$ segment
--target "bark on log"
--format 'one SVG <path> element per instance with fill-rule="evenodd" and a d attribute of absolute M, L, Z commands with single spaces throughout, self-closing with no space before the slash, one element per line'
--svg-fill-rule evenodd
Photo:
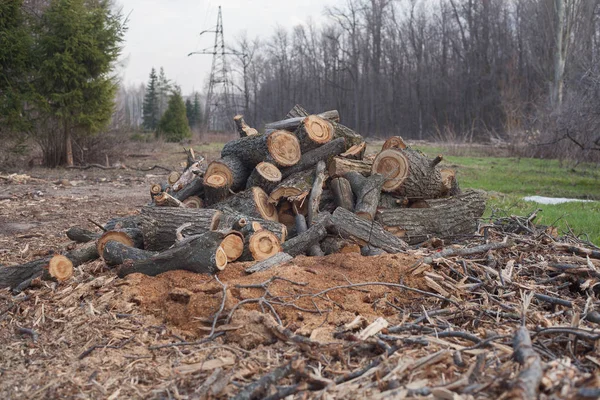
<path fill-rule="evenodd" d="M 434 199 L 442 196 L 448 191 L 444 185 L 440 169 L 435 167 L 425 155 L 418 151 L 410 149 L 387 149 L 379 153 L 373 163 L 372 169 L 372 173 L 379 173 L 386 177 L 386 181 L 383 187 L 383 191 L 393 193 L 410 198 L 415 198 Z"/>
<path fill-rule="evenodd" d="M 338 207 L 341 207 L 353 212 L 354 210 L 354 196 L 349 182 L 346 178 L 342 177 L 338 177 L 331 180 L 329 185 L 334 195 L 335 203 Z"/>
<path fill-rule="evenodd" d="M 274 164 L 267 162 L 262 162 L 256 165 L 256 166 L 248 178 L 246 184 L 247 189 L 255 186 L 263 189 L 266 193 L 270 193 L 282 179 L 281 171 Z"/>
<path fill-rule="evenodd" d="M 308 229 L 307 222 L 305 218 L 302 214 L 296 214 L 295 218 L 296 220 L 296 230 L 298 235 L 305 233 Z M 306 253 L 310 256 L 324 256 L 323 250 L 321 248 L 318 241 L 309 246 Z"/>
<path fill-rule="evenodd" d="M 391 148 L 404 149 L 408 148 L 402 137 L 398 136 L 394 136 L 389 138 L 383 143 L 382 150 L 385 150 Z"/>
<path fill-rule="evenodd" d="M 305 117 L 309 115 L 310 115 L 310 113 L 300 105 L 298 104 L 297 104 L 286 114 L 285 119 L 297 118 L 301 117 Z"/>
<path fill-rule="evenodd" d="M 409 201 L 406 197 L 398 196 L 394 196 L 393 194 L 385 193 L 381 193 L 379 204 L 379 208 L 384 209 L 391 209 L 404 207 L 406 209 L 409 205 Z"/>
<path fill-rule="evenodd" d="M 179 191 L 191 183 L 197 175 L 201 173 L 200 162 L 195 162 L 185 170 L 178 180 L 174 183 L 172 187 L 174 192 L 178 192 Z"/>
<path fill-rule="evenodd" d="M 367 146 L 365 141 L 361 143 L 353 146 L 339 156 L 349 159 L 362 160 Z"/>
<path fill-rule="evenodd" d="M 354 160 L 346 158 L 340 156 L 333 158 L 329 165 L 328 171 L 330 177 L 340 177 L 351 171 L 355 171 L 365 176 L 371 175 L 372 165 L 374 164 L 370 161 L 364 160 Z"/>
<path fill-rule="evenodd" d="M 180 190 L 173 194 L 173 197 L 182 202 L 188 198 L 192 196 L 204 197 L 204 188 L 203 177 L 197 175 L 191 182 Z"/>
<path fill-rule="evenodd" d="M 174 247 L 148 259 L 134 262 L 130 264 L 126 264 L 121 267 L 118 273 L 119 278 L 132 273 L 142 273 L 150 276 L 154 276 L 167 271 L 174 270 L 187 270 L 193 272 L 200 273 L 215 274 L 224 269 L 227 264 L 227 256 L 221 244 L 225 237 L 224 232 L 212 231 L 200 235 L 180 246 Z"/>
<path fill-rule="evenodd" d="M 152 257 L 158 254 L 157 252 L 148 251 L 129 246 L 120 242 L 111 240 L 106 243 L 103 250 L 102 257 L 108 266 L 113 266 L 120 265 L 126 262 L 127 260 L 134 261 L 144 260 Z"/>
<path fill-rule="evenodd" d="M 119 218 L 114 218 L 108 221 L 103 227 L 104 231 L 123 229 L 132 228 L 138 228 L 141 226 L 140 221 L 140 217 L 137 215 L 128 216 Z"/>
<path fill-rule="evenodd" d="M 218 229 L 231 229 L 241 231 L 245 225 L 255 222 L 259 223 L 262 228 L 268 230 L 276 235 L 282 244 L 287 239 L 288 235 L 287 227 L 282 223 L 275 221 L 249 216 L 229 208 L 222 208 L 223 215 Z M 240 226 L 240 221 L 244 222 Z"/>
<path fill-rule="evenodd" d="M 150 195 L 152 199 L 159 194 L 167 189 L 168 185 L 164 183 L 163 184 L 155 183 L 151 185 L 150 190 Z"/>
<path fill-rule="evenodd" d="M 48 256 L 41 259 L 32 261 L 16 266 L 4 267 L 0 267 L 0 289 L 5 288 L 14 288 L 26 281 L 40 276 L 46 272 L 50 261 L 54 256 Z M 70 251 L 64 254 L 73 264 L 76 267 L 86 262 L 97 259 L 98 255 L 95 243 L 91 242 L 78 249 Z"/>
<path fill-rule="evenodd" d="M 251 266 L 245 269 L 245 272 L 250 274 L 253 273 L 267 270 L 284 264 L 290 262 L 288 261 L 294 260 L 292 256 L 284 252 L 280 252 L 268 258 L 258 262 Z"/>
<path fill-rule="evenodd" d="M 213 209 L 168 208 L 150 207 L 142 207 L 141 227 L 144 239 L 144 249 L 154 251 L 160 251 L 168 248 L 176 242 L 176 230 L 182 225 L 186 223 L 192 224 L 181 231 L 185 236 L 202 234 L 208 231 L 215 230 L 219 224 L 221 212 Z"/>
<path fill-rule="evenodd" d="M 271 160 L 277 167 L 288 167 L 296 164 L 300 159 L 301 155 L 299 142 L 295 135 L 285 130 L 278 130 L 271 133 L 249 136 L 231 141 L 225 144 L 221 152 L 222 158 L 227 157 L 234 157 L 240 160 L 244 164 L 246 168 L 252 168 L 261 162 L 267 160 Z"/>
<path fill-rule="evenodd" d="M 397 253 L 407 249 L 408 245 L 403 241 L 385 230 L 384 227 L 375 221 L 367 221 L 357 216 L 353 213 L 343 208 L 339 207 L 332 213 L 331 222 L 335 227 L 334 231 L 342 237 L 355 240 L 360 245 L 370 244 L 380 248 L 390 253 Z"/>
<path fill-rule="evenodd" d="M 386 178 L 379 174 L 373 174 L 367 178 L 355 171 L 351 171 L 344 176 L 350 183 L 352 190 L 356 197 L 355 213 L 362 218 L 369 220 L 373 220 L 379 203 L 382 187 Z"/>
<path fill-rule="evenodd" d="M 238 191 L 245 188 L 246 181 L 250 173 L 251 169 L 254 165 L 247 165 L 240 159 L 232 155 L 225 155 L 221 158 L 210 163 L 204 176 L 204 184 L 206 185 L 209 178 L 215 175 L 219 175 L 226 179 L 228 186 L 234 191 Z"/>
<path fill-rule="evenodd" d="M 227 180 L 224 176 L 218 174 L 214 174 L 206 177 L 204 181 L 204 186 L 205 202 L 207 207 L 209 207 L 224 200 L 230 196 L 230 188 L 229 184 Z"/>
<path fill-rule="evenodd" d="M 309 249 L 313 245 L 320 242 L 322 240 L 327 236 L 327 231 L 324 223 L 316 223 L 306 231 L 301 233 L 282 244 L 282 251 L 289 254 L 294 257 L 301 254 L 305 254 Z"/>
<path fill-rule="evenodd" d="M 246 261 L 255 260 L 260 261 L 270 257 L 281 251 L 281 244 L 276 235 L 266 229 L 262 229 L 261 224 L 254 222 L 247 225 L 242 231 L 244 234 L 243 252 L 239 260 Z"/>
<path fill-rule="evenodd" d="M 345 253 L 360 252 L 360 247 L 355 243 L 351 240 L 345 239 L 335 236 L 327 236 L 321 243 L 321 248 L 325 255 L 335 254 L 340 253 Z"/>
<path fill-rule="evenodd" d="M 142 230 L 138 228 L 128 228 L 124 229 L 108 231 L 98 238 L 96 242 L 97 250 L 98 254 L 101 255 L 107 242 L 112 241 L 117 241 L 131 247 L 140 248 L 144 247 L 144 240 Z"/>
<path fill-rule="evenodd" d="M 357 145 L 363 142 L 364 140 L 362 136 L 353 130 L 341 124 L 332 121 L 334 128 L 334 138 L 345 138 L 345 146 L 346 146 L 345 150 L 349 149 L 353 146 Z"/>
<path fill-rule="evenodd" d="M 328 121 L 315 115 L 311 115 L 304 118 L 300 126 L 294 132 L 300 144 L 301 152 L 304 153 L 331 141 L 334 133 L 333 125 Z"/>
<path fill-rule="evenodd" d="M 183 203 L 184 204 L 186 208 L 193 208 L 197 209 L 204 208 L 205 206 L 204 202 L 200 197 L 196 196 L 190 196 L 184 200 Z"/>
<path fill-rule="evenodd" d="M 324 161 L 319 161 L 316 165 L 314 182 L 310 192 L 308 206 L 307 222 L 308 226 L 311 226 L 319 212 L 320 203 L 323 191 L 323 186 L 325 179 L 325 173 L 326 165 Z"/>
<path fill-rule="evenodd" d="M 296 130 L 300 126 L 304 120 L 308 115 L 305 115 L 273 122 L 265 124 L 265 132 L 269 133 L 278 130 L 284 130 L 292 132 Z M 339 114 L 337 110 L 330 110 L 316 115 L 323 119 L 327 120 L 331 122 L 335 122 L 339 121 Z"/>
<path fill-rule="evenodd" d="M 233 119 L 240 137 L 244 137 L 257 135 L 259 134 L 257 130 L 253 128 L 250 127 L 245 121 L 243 117 L 243 115 L 236 115 Z"/>
<path fill-rule="evenodd" d="M 471 235 L 477 230 L 478 220 L 482 215 L 485 209 L 485 193 L 481 191 L 469 191 L 453 197 L 430 200 L 424 200 L 430 208 L 397 208 L 378 211 L 375 219 L 396 236 L 412 244 L 420 243 L 431 237 L 449 238 L 461 235 Z"/>
<path fill-rule="evenodd" d="M 157 206 L 162 207 L 185 207 L 181 201 L 175 198 L 168 193 L 166 192 L 162 192 L 154 197 L 154 202 Z"/>
<path fill-rule="evenodd" d="M 251 217 L 275 221 L 278 221 L 278 216 L 276 208 L 268 201 L 268 196 L 260 187 L 253 187 L 242 192 L 236 194 L 219 203 L 214 205 L 217 210 L 232 209 L 238 212 Z"/>
<path fill-rule="evenodd" d="M 288 168 L 280 168 L 282 173 L 282 180 L 293 174 L 313 167 L 320 161 L 324 161 L 328 163 L 330 159 L 337 155 L 338 155 L 345 151 L 344 139 L 340 138 L 333 140 L 326 144 L 303 154 L 297 164 Z"/>
<path fill-rule="evenodd" d="M 288 177 L 280 183 L 274 188 L 269 196 L 269 202 L 273 204 L 278 204 L 280 200 L 297 201 L 303 201 L 309 194 L 314 182 L 315 177 L 312 169 L 308 169 L 294 174 Z"/>
<path fill-rule="evenodd" d="M 85 243 L 97 240 L 102 234 L 94 232 L 78 227 L 72 227 L 67 230 L 66 234 L 68 238 L 76 242 L 81 243 Z"/>

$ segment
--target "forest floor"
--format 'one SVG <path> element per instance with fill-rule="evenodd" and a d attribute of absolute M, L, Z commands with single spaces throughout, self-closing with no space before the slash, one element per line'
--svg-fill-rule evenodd
<path fill-rule="evenodd" d="M 509 237 L 512 245 L 487 255 L 496 262 L 490 267 L 482 254 L 467 258 L 449 257 L 427 264 L 422 261 L 436 249 L 418 248 L 405 254 L 365 257 L 344 254 L 317 258 L 299 257 L 288 265 L 254 275 L 244 275 L 244 263 L 230 264 L 219 279 L 176 270 L 157 277 L 132 276 L 121 280 L 99 260 L 78 267 L 73 279 L 63 284 L 45 283 L 14 296 L 9 290 L 0 291 L 0 398 L 162 398 L 189 399 L 240 395 L 244 398 L 283 398 L 286 394 L 309 393 L 311 397 L 368 398 L 499 398 L 514 393 L 521 367 L 512 358 L 512 338 L 521 323 L 523 304 L 530 304 L 524 318 L 544 365 L 541 391 L 548 398 L 572 398 L 600 386 L 599 361 L 595 344 L 599 339 L 591 318 L 597 288 L 599 262 L 555 251 L 551 240 L 532 236 L 518 236 L 497 226 L 487 239 L 499 242 Z M 150 183 L 165 180 L 167 171 L 101 170 L 33 169 L 0 173 L 0 265 L 11 266 L 73 247 L 63 232 L 75 225 L 94 230 L 93 221 L 103 223 L 112 217 L 134 214 L 148 201 Z M 579 167 L 575 170 L 558 169 L 552 162 L 448 156 L 446 162 L 457 167 L 462 187 L 479 187 L 492 192 L 492 207 L 512 204 L 520 195 L 535 194 L 600 199 L 599 173 Z M 174 170 L 185 157 L 182 146 L 142 144 L 119 161 L 127 166 L 148 167 L 158 164 Z M 548 262 L 581 263 L 580 275 L 546 275 Z M 194 150 L 210 159 L 218 155 L 219 145 L 197 143 Z M 526 203 L 502 215 L 527 214 L 538 206 Z M 581 213 L 599 216 L 598 203 L 581 203 Z M 558 304 L 526 297 L 534 291 L 564 301 Z M 580 209 L 562 209 L 571 229 L 588 229 L 568 219 Z M 542 187 L 533 179 L 508 188 L 511 179 L 539 176 Z M 370 333 L 366 327 L 383 318 L 386 327 Z M 270 389 L 252 383 L 272 373 Z M 486 169 L 496 169 L 498 174 L 482 179 Z M 571 327 L 564 331 L 547 331 L 553 327 Z M 566 179 L 557 185 L 553 174 Z M 439 153 L 429 145 L 425 152 Z M 211 341 L 202 340 L 212 333 Z"/>

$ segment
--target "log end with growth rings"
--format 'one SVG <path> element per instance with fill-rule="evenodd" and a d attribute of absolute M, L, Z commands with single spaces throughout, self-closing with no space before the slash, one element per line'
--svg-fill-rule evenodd
<path fill-rule="evenodd" d="M 296 136 L 289 132 L 284 130 L 278 130 L 269 135 L 267 141 L 267 145 L 269 153 L 276 164 L 282 167 L 287 167 L 295 165 L 300 160 L 301 156 L 300 144 Z"/>
<path fill-rule="evenodd" d="M 54 255 L 49 262 L 48 269 L 50 276 L 51 276 L 60 282 L 67 280 L 73 276 L 73 272 L 74 268 L 71 260 L 65 256 L 61 255 Z"/>
<path fill-rule="evenodd" d="M 281 170 L 271 163 L 267 162 L 260 162 L 256 167 L 257 173 L 264 179 L 269 182 L 276 183 L 280 182 L 282 178 Z"/>
<path fill-rule="evenodd" d="M 176 171 L 173 171 L 168 175 L 167 180 L 170 185 L 173 185 L 178 181 L 181 176 L 181 174 L 180 173 Z"/>
<path fill-rule="evenodd" d="M 388 192 L 393 192 L 401 186 L 408 176 L 409 172 L 409 163 L 405 155 L 400 151 L 393 149 L 388 149 L 380 152 L 375 159 L 372 166 L 372 174 L 378 173 L 384 176 L 386 180 L 383 185 L 383 191 Z"/>
<path fill-rule="evenodd" d="M 215 264 L 216 268 L 220 271 L 224 270 L 227 264 L 228 260 L 227 254 L 222 245 L 217 248 L 217 249 L 215 253 Z"/>
<path fill-rule="evenodd" d="M 112 240 L 117 241 L 125 245 L 130 247 L 134 247 L 134 242 L 130 236 L 126 232 L 116 231 L 107 231 L 97 240 L 96 245 L 99 256 L 103 255 L 105 244 Z"/>
<path fill-rule="evenodd" d="M 254 260 L 263 260 L 272 256 L 281 251 L 281 247 L 280 242 L 276 235 L 266 229 L 262 229 L 251 235 L 248 246 Z"/>
<path fill-rule="evenodd" d="M 213 187 L 219 187 L 219 182 L 224 182 L 221 180 L 217 181 L 215 177 L 219 176 L 223 178 L 226 185 L 227 184 L 232 185 L 234 180 L 233 173 L 229 167 L 220 160 L 215 160 L 208 165 L 206 172 L 204 176 L 204 184 Z"/>
<path fill-rule="evenodd" d="M 189 197 L 183 201 L 184 205 L 188 208 L 203 208 L 204 204 L 201 198 L 197 196 L 191 196 Z"/>
<path fill-rule="evenodd" d="M 244 247 L 244 242 L 242 234 L 234 231 L 227 235 L 223 241 L 221 242 L 220 247 L 225 251 L 227 258 L 227 262 L 234 262 L 242 255 Z"/>
<path fill-rule="evenodd" d="M 318 144 L 323 144 L 327 143 L 333 139 L 334 133 L 334 129 L 332 123 L 318 116 L 314 115 L 310 115 L 304 119 L 303 123 L 304 129 L 307 135 L 311 142 Z"/>
<path fill-rule="evenodd" d="M 278 221 L 278 214 L 277 210 L 275 206 L 269 202 L 269 197 L 264 190 L 258 187 L 254 187 L 250 190 L 252 190 L 254 201 L 258 210 L 260 214 L 264 219 L 274 221 Z"/>
<path fill-rule="evenodd" d="M 390 149 L 391 148 L 405 149 L 408 147 L 407 146 L 402 137 L 398 136 L 393 136 L 385 141 L 382 147 L 382 150 Z"/>

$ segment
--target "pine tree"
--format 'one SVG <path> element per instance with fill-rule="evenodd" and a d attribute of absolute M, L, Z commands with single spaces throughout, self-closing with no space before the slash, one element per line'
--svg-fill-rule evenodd
<path fill-rule="evenodd" d="M 203 121 L 202 107 L 201 106 L 199 93 L 195 93 L 194 98 L 193 112 L 194 116 L 194 127 L 198 128 L 199 127 L 200 127 Z"/>
<path fill-rule="evenodd" d="M 158 101 L 157 99 L 158 115 L 158 119 L 162 118 L 163 115 L 167 108 L 167 105 L 170 99 L 170 96 L 173 88 L 170 80 L 167 78 L 163 68 L 161 66 L 157 82 L 157 93 Z"/>
<path fill-rule="evenodd" d="M 193 105 L 190 99 L 191 98 L 187 98 L 185 102 L 186 112 L 186 116 L 187 116 L 190 128 L 194 128 L 195 124 L 195 118 Z"/>
<path fill-rule="evenodd" d="M 149 77 L 149 81 L 147 86 L 143 104 L 143 127 L 148 131 L 155 132 L 158 126 L 159 118 L 158 106 L 157 77 L 155 68 L 153 66 Z"/>
<path fill-rule="evenodd" d="M 186 137 L 190 137 L 191 133 L 188 120 L 186 114 L 186 107 L 179 90 L 172 91 L 167 108 L 159 123 L 159 134 L 165 138 L 168 142 L 176 142 Z"/>

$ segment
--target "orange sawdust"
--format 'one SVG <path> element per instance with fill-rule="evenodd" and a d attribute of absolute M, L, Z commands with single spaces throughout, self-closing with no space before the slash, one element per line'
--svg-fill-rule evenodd
<path fill-rule="evenodd" d="M 338 327 L 361 315 L 369 322 L 380 316 L 393 321 L 398 319 L 398 311 L 394 306 L 418 310 L 427 299 L 422 295 L 392 287 L 382 286 L 366 286 L 336 289 L 320 295 L 314 295 L 332 287 L 369 282 L 399 283 L 419 289 L 426 289 L 422 276 L 412 276 L 408 270 L 417 260 L 415 256 L 401 254 L 366 257 L 356 254 L 335 254 L 324 257 L 297 257 L 288 264 L 265 271 L 249 275 L 243 271 L 250 263 L 230 263 L 217 277 L 227 289 L 226 301 L 217 326 L 231 331 L 249 329 L 257 318 L 255 314 L 247 314 L 249 310 L 261 311 L 275 316 L 271 309 L 271 305 L 284 325 L 296 333 L 308 336 L 320 334 L 317 329 Z M 192 338 L 209 334 L 213 320 L 222 303 L 223 286 L 211 276 L 182 271 L 170 271 L 155 277 L 133 274 L 128 277 L 127 294 L 139 306 L 184 331 Z M 241 288 L 237 285 L 258 285 L 275 277 L 279 278 L 266 285 L 268 292 L 263 288 Z M 227 317 L 235 307 L 231 320 Z M 264 295 L 263 302 L 258 301 Z"/>

